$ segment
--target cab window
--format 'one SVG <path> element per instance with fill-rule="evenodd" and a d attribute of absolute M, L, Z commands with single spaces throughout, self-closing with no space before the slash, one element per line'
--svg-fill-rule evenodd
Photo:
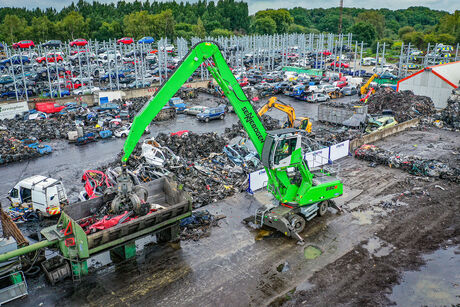
<path fill-rule="evenodd" d="M 296 146 L 297 138 L 290 138 L 292 139 L 288 139 L 280 141 L 276 149 L 276 153 L 274 159 L 274 163 L 277 164 L 282 160 L 291 155 L 294 150 L 295 150 Z"/>
<path fill-rule="evenodd" d="M 15 188 L 13 188 L 10 192 L 10 197 L 15 198 L 19 197 L 18 196 L 18 190 Z"/>
<path fill-rule="evenodd" d="M 26 188 L 21 188 L 20 195 L 21 193 L 21 198 L 23 202 L 28 202 L 32 200 L 31 194 L 31 190 Z"/>

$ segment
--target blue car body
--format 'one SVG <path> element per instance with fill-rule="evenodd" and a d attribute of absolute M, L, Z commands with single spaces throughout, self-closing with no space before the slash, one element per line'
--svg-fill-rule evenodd
<path fill-rule="evenodd" d="M 103 111 L 118 110 L 119 108 L 119 106 L 117 104 L 113 103 L 105 103 L 103 104 L 102 104 L 93 108 L 93 110 L 98 112 Z"/>
<path fill-rule="evenodd" d="M 201 113 L 197 114 L 197 119 L 201 121 L 207 121 L 215 119 L 223 119 L 225 115 L 225 109 L 221 107 L 217 107 L 219 108 L 210 108 Z"/>
<path fill-rule="evenodd" d="M 186 108 L 186 104 L 182 101 L 182 99 L 178 97 L 174 97 L 169 100 L 169 106 L 174 108 L 176 109 L 176 113 L 180 113 L 184 112 Z"/>
<path fill-rule="evenodd" d="M 305 90 L 305 85 L 299 85 L 301 86 L 296 86 L 290 94 L 289 96 L 296 97 L 300 97 L 301 95 Z"/>
<path fill-rule="evenodd" d="M 70 91 L 66 89 L 61 89 L 60 94 L 60 96 L 58 90 L 53 91 L 53 93 L 52 97 L 56 98 L 59 97 L 70 96 Z M 51 96 L 50 92 L 45 92 L 41 94 L 45 97 L 51 97 Z"/>
<path fill-rule="evenodd" d="M 150 44 L 155 42 L 153 41 L 155 41 L 153 37 L 149 37 L 147 36 L 142 38 L 137 42 L 139 43 L 146 44 Z"/>
<path fill-rule="evenodd" d="M 106 74 L 100 78 L 103 82 L 104 81 L 109 79 L 109 73 Z M 124 73 L 119 72 L 118 74 L 118 78 L 125 78 L 125 77 Z M 112 73 L 111 75 L 111 79 L 114 80 L 116 79 L 117 75 L 116 73 Z"/>
<path fill-rule="evenodd" d="M 30 63 L 30 60 L 27 56 L 23 56 L 15 55 L 7 59 L 0 61 L 0 65 L 7 65 L 12 64 L 14 65 L 21 64 L 21 56 L 22 58 L 22 63 L 25 64 Z"/>

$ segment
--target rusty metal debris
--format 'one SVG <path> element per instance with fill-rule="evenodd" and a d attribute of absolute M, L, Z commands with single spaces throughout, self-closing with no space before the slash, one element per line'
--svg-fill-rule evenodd
<path fill-rule="evenodd" d="M 408 156 L 392 152 L 393 151 L 386 150 L 373 145 L 363 145 L 355 151 L 355 157 L 373 163 L 379 164 L 401 169 L 413 175 L 438 178 L 458 183 L 460 182 L 460 168 L 456 167 L 450 166 L 443 162 L 435 159 L 424 159 L 414 156 Z"/>
<path fill-rule="evenodd" d="M 430 116 L 435 113 L 435 108 L 431 98 L 424 96 L 416 95 L 411 91 L 402 91 L 396 92 L 390 88 L 381 88 L 369 98 L 367 103 L 368 107 L 368 113 L 373 114 L 380 114 L 385 110 L 392 110 L 397 122 L 403 122 L 417 117 Z"/>

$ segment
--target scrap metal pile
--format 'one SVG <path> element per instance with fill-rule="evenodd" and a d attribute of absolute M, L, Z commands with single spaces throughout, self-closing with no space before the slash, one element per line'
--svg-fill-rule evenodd
<path fill-rule="evenodd" d="M 29 146 L 23 142 L 13 137 L 4 136 L 0 138 L 0 165 L 15 162 L 21 161 L 38 157 L 41 155 L 39 151 L 34 148 Z"/>
<path fill-rule="evenodd" d="M 380 114 L 385 110 L 392 110 L 396 121 L 400 123 L 417 117 L 428 116 L 432 116 L 435 112 L 435 107 L 430 97 L 416 95 L 411 91 L 402 91 L 396 92 L 390 88 L 384 88 L 379 90 L 369 98 L 367 102 L 368 106 L 368 113 L 373 114 Z"/>
<path fill-rule="evenodd" d="M 402 155 L 371 145 L 363 145 L 355 151 L 355 157 L 364 160 L 369 161 L 374 165 L 378 164 L 401 169 L 413 175 L 438 178 L 455 182 L 460 184 L 460 168 L 456 167 L 452 167 L 441 161 L 433 159 L 423 159 L 419 157 Z"/>
<path fill-rule="evenodd" d="M 248 173 L 255 170 L 251 164 L 245 165 L 238 165 L 223 152 L 224 145 L 228 144 L 229 140 L 215 133 L 198 134 L 191 132 L 180 134 L 159 134 L 155 139 L 161 147 L 158 148 L 165 154 L 167 147 L 176 157 L 168 157 L 161 166 L 148 164 L 142 153 L 142 146 L 138 145 L 134 151 L 128 164 L 129 168 L 140 177 L 139 181 L 149 181 L 165 175 L 174 174 L 176 181 L 192 196 L 194 207 L 197 208 L 207 204 L 227 197 L 247 188 Z"/>
<path fill-rule="evenodd" d="M 35 138 L 39 141 L 46 141 L 54 139 L 65 138 L 67 137 L 67 131 L 70 131 L 75 125 L 70 117 L 62 115 L 58 115 L 54 117 L 40 120 L 28 120 L 8 119 L 0 120 L 0 126 L 3 126 L 7 128 L 7 133 L 10 137 L 14 137 L 18 139 L 24 139 Z"/>
<path fill-rule="evenodd" d="M 180 235 L 181 240 L 190 240 L 197 241 L 201 238 L 210 236 L 210 231 L 212 227 L 218 226 L 218 221 L 226 216 L 218 215 L 212 215 L 208 210 L 204 210 L 200 211 L 193 212 L 191 216 L 181 220 L 180 225 L 181 230 Z"/>
<path fill-rule="evenodd" d="M 324 125 L 324 126 L 317 129 L 310 135 L 307 137 L 311 137 L 325 146 L 331 146 L 342 142 L 348 140 L 350 140 L 361 137 L 363 134 L 362 130 L 343 127 L 338 128 L 333 126 L 328 126 Z"/>
<path fill-rule="evenodd" d="M 242 137 L 246 137 L 248 136 L 241 123 L 242 122 L 237 122 L 239 123 L 233 124 L 231 128 L 225 128 L 224 135 L 227 139 L 232 139 L 239 136 Z M 261 117 L 262 121 L 263 124 L 266 130 L 272 130 L 281 129 L 282 127 L 281 123 L 279 120 L 275 119 L 270 116 L 265 114 Z"/>
<path fill-rule="evenodd" d="M 460 88 L 458 88 L 453 91 L 453 93 L 449 98 L 447 102 L 447 106 L 441 113 L 441 118 L 445 125 L 452 128 L 456 129 L 460 129 Z"/>

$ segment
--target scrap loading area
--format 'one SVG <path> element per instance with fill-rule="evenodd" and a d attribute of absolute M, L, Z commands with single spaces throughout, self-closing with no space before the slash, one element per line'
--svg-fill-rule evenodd
<path fill-rule="evenodd" d="M 70 279 L 54 286 L 40 286 L 46 283 L 44 276 L 29 281 L 30 295 L 12 305 L 55 305 L 59 304 L 120 306 L 125 305 L 145 305 L 153 300 L 160 306 L 233 304 L 244 305 L 318 305 L 327 297 L 332 304 L 340 303 L 387 305 L 392 287 L 401 282 L 402 271 L 418 269 L 424 265 L 423 255 L 448 246 L 456 246 L 460 243 L 458 203 L 458 184 L 446 180 L 415 176 L 395 168 L 372 164 L 349 157 L 342 161 L 341 179 L 344 184 L 344 196 L 337 202 L 344 207 L 341 215 L 332 209 L 323 217 L 313 219 L 301 235 L 305 240 L 305 245 L 299 245 L 274 230 L 255 230 L 241 222 L 253 214 L 259 205 L 270 199 L 271 195 L 264 191 L 256 192 L 254 196 L 241 193 L 205 207 L 211 214 L 225 216 L 211 232 L 197 241 L 189 240 L 176 244 L 151 245 L 147 239 L 137 243 L 139 252 L 135 259 L 116 264 L 108 263 L 107 255 L 99 255 L 89 261 L 92 272 L 76 287 Z M 402 133 L 379 143 L 381 147 L 392 146 L 405 134 L 429 134 L 433 131 L 414 130 Z M 452 287 L 441 290 L 449 295 L 458 295 L 458 288 Z M 448 141 L 437 145 L 449 150 L 455 145 Z M 418 138 L 417 148 L 421 147 L 428 138 Z M 401 141 L 400 146 L 407 146 Z"/>
<path fill-rule="evenodd" d="M 339 160 L 340 178 L 344 185 L 344 195 L 335 201 L 344 210 L 340 213 L 331 208 L 326 215 L 312 219 L 301 234 L 306 244 L 301 245 L 273 229 L 252 229 L 250 221 L 258 207 L 272 200 L 272 196 L 263 188 L 252 195 L 238 191 L 232 196 L 208 204 L 196 210 L 222 219 L 197 230 L 182 228 L 181 243 L 156 244 L 155 236 L 147 236 L 136 242 L 137 256 L 133 259 L 112 263 L 108 252 L 96 255 L 88 260 L 89 274 L 76 285 L 70 278 L 51 286 L 43 274 L 37 277 L 28 278 L 29 296 L 10 303 L 13 306 L 36 305 L 105 305 L 110 306 L 150 304 L 153 300 L 160 306 L 235 304 L 242 305 L 318 305 L 326 299 L 335 305 L 340 303 L 384 305 L 391 303 L 392 289 L 402 282 L 404 271 L 423 268 L 426 262 L 423 256 L 452 245 L 458 252 L 460 216 L 458 212 L 459 194 L 458 180 L 444 179 L 426 174 L 413 174 L 398 167 L 391 167 L 372 157 L 364 161 L 350 156 Z M 433 127 L 420 125 L 373 143 L 376 147 L 402 155 L 416 155 L 424 159 L 445 161 L 448 166 L 456 167 L 459 158 L 458 133 Z M 76 181 L 77 169 L 85 166 L 77 162 L 74 166 L 63 165 L 58 171 L 67 185 Z M 23 232 L 31 234 L 54 221 L 45 221 L 19 224 Z M 177 124 L 163 123 L 152 125 L 151 131 L 175 131 Z M 458 287 L 451 285 L 442 291 L 449 298 L 458 296 Z M 116 155 L 120 146 L 112 141 L 103 150 L 113 150 L 106 155 Z M 5 170 L 23 168 L 21 164 L 12 164 Z M 194 127 L 195 123 L 182 120 L 181 125 Z M 284 119 L 283 115 L 271 111 L 268 115 Z M 63 147 L 58 158 L 72 148 Z M 233 117 L 226 117 L 225 126 L 232 127 L 226 123 Z M 87 147 L 90 156 L 93 147 Z"/>
<path fill-rule="evenodd" d="M 220 56 L 218 47 L 205 42 L 184 63 L 153 96 L 114 100 L 109 104 L 118 111 L 81 108 L 31 123 L 29 119 L 23 121 L 35 129 L 28 131 L 13 119 L 3 120 L 3 137 L 16 147 L 5 146 L 0 184 L 1 210 L 0 278 L 6 278 L 0 288 L 0 301 L 15 306 L 143 306 L 147 305 L 170 306 L 260 305 L 283 306 L 354 305 L 379 306 L 394 304 L 404 306 L 425 302 L 432 305 L 453 305 L 460 297 L 456 267 L 460 258 L 460 185 L 460 138 L 458 128 L 460 93 L 454 90 L 445 111 L 436 110 L 431 98 L 383 87 L 368 92 L 368 98 L 360 100 L 355 87 L 349 95 L 313 94 L 313 102 L 294 96 L 298 88 L 289 81 L 285 86 L 254 97 L 248 89 L 242 89 Z M 205 87 L 180 89 L 175 98 L 176 79 L 186 75 L 180 68 L 197 66 L 201 50 L 213 52 L 215 64 L 207 66 L 217 83 L 204 83 Z M 49 130 L 59 133 L 48 138 L 55 151 L 37 154 Z M 27 134 L 38 143 L 29 148 Z"/>

